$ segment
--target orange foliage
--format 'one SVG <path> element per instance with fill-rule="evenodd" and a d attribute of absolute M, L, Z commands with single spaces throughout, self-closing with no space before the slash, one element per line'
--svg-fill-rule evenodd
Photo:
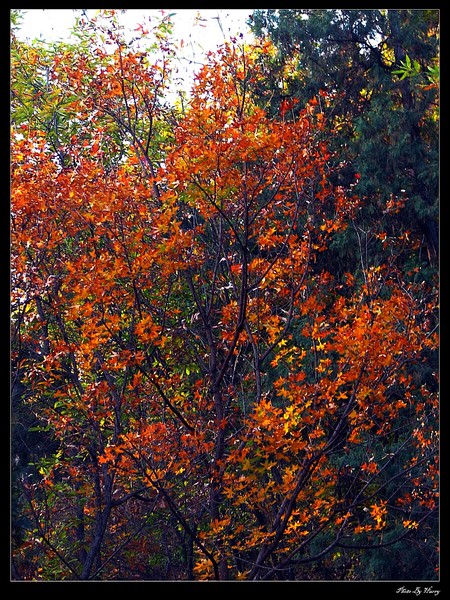
<path fill-rule="evenodd" d="M 142 66 L 141 57 L 118 48 L 114 54 L 98 53 L 95 64 L 87 57 L 61 56 L 57 68 L 61 83 L 82 99 L 72 105 L 84 129 L 89 115 L 96 128 L 90 141 L 72 139 L 73 166 L 61 168 L 54 162 L 44 134 L 38 130 L 12 138 L 12 301 L 20 315 L 21 362 L 38 416 L 52 430 L 61 451 L 53 477 L 75 486 L 65 501 L 72 512 L 81 488 L 85 513 L 93 527 L 105 521 L 105 542 L 112 549 L 125 539 L 126 525 L 144 514 L 139 498 L 157 515 L 170 513 L 195 548 L 195 577 L 261 579 L 308 548 L 309 542 L 323 529 L 338 537 L 375 534 L 394 519 L 384 495 L 383 471 L 396 462 L 398 472 L 417 474 L 409 496 L 399 487 L 398 505 L 411 514 L 418 501 L 431 510 L 435 505 L 436 464 L 431 459 L 436 440 L 431 417 L 437 406 L 433 391 L 416 386 L 412 368 L 437 346 L 437 337 L 426 324 L 432 312 L 403 281 L 392 263 L 371 268 L 360 285 L 349 272 L 341 279 L 314 268 L 315 260 L 355 214 L 357 200 L 329 184 L 330 154 L 320 136 L 325 125 L 315 101 L 293 119 L 269 117 L 252 97 L 252 85 L 262 76 L 258 53 L 227 44 L 199 71 L 188 110 L 179 116 L 170 136 L 146 139 L 132 124 L 150 113 L 154 125 L 165 118 L 154 91 L 164 80 L 161 65 Z M 418 419 L 409 441 L 410 457 L 402 464 L 399 444 L 390 453 L 381 451 L 400 422 L 408 418 Z M 111 169 L 105 164 L 112 126 L 130 135 L 128 154 Z M 135 540 L 129 550 L 136 564 L 147 549 Z M 352 457 L 346 471 L 335 459 L 337 453 Z M 90 532 L 83 541 L 94 552 L 95 535 Z M 76 567 L 80 575 L 89 577 L 85 562 Z M 417 528 L 416 519 L 404 519 L 405 528 Z M 369 506 L 369 521 L 360 506 Z M 118 509 L 129 503 L 130 513 Z M 114 547 L 113 532 L 120 534 Z"/>

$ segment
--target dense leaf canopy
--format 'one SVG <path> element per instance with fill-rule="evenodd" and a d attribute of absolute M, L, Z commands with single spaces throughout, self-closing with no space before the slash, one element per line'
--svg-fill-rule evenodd
<path fill-rule="evenodd" d="M 173 57 L 170 16 L 163 17 L 151 32 L 140 31 L 139 47 L 125 42 L 115 11 L 100 11 L 95 20 L 78 19 L 76 44 L 22 43 L 11 30 L 11 149 L 12 485 L 12 578 L 26 580 L 432 580 L 438 578 L 438 401 L 437 82 L 438 22 L 436 11 L 372 11 L 310 10 L 255 11 L 251 21 L 258 40 L 251 46 L 232 39 L 207 56 L 189 95 L 180 101 L 171 93 Z"/>

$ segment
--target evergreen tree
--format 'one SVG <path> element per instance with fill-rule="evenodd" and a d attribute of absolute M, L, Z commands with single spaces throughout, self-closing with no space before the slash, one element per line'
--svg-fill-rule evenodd
<path fill-rule="evenodd" d="M 438 97 L 439 10 L 382 10 L 270 9 L 254 11 L 251 21 L 253 32 L 258 36 L 271 38 L 278 50 L 267 65 L 267 82 L 259 82 L 258 93 L 262 103 L 270 103 L 275 112 L 283 102 L 291 107 L 291 117 L 314 97 L 324 110 L 331 132 L 328 142 L 334 153 L 331 159 L 335 185 L 350 189 L 361 198 L 361 208 L 350 227 L 336 235 L 329 248 L 316 263 L 317 271 L 328 270 L 339 278 L 350 272 L 360 281 L 365 279 L 368 269 L 388 261 L 395 262 L 405 280 L 414 280 L 423 294 L 423 303 L 437 287 L 438 239 L 439 130 Z M 430 557 L 434 552 L 432 541 L 437 537 L 437 523 L 432 523 L 428 533 L 378 550 L 369 551 L 354 543 L 341 551 L 351 552 L 352 579 L 428 579 L 432 570 Z M 416 379 L 426 382 L 437 367 L 436 352 L 429 354 L 427 362 L 417 367 Z M 417 426 L 411 421 L 396 424 L 404 437 Z M 415 240 L 415 250 L 407 255 L 401 243 L 412 236 Z"/>
<path fill-rule="evenodd" d="M 280 92 L 270 96 L 274 107 L 287 98 L 296 97 L 302 105 L 324 89 L 333 95 L 333 101 L 325 108 L 329 120 L 340 127 L 341 135 L 333 140 L 340 169 L 337 183 L 346 187 L 358 181 L 355 191 L 367 199 L 364 217 L 382 224 L 382 229 L 415 231 L 420 241 L 419 265 L 424 254 L 432 265 L 436 266 L 438 257 L 438 154 L 439 134 L 437 110 L 438 87 L 418 78 L 400 76 L 398 70 L 406 61 L 415 66 L 416 73 L 430 72 L 437 67 L 439 52 L 439 10 L 397 10 L 271 9 L 254 11 L 251 21 L 254 34 L 271 37 L 280 52 L 272 60 L 267 86 Z"/>

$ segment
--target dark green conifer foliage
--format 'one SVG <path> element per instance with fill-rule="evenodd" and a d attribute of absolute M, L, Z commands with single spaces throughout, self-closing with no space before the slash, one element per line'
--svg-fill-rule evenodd
<path fill-rule="evenodd" d="M 361 209 L 351 225 L 343 232 L 338 233 L 315 266 L 318 271 L 327 270 L 339 279 L 350 271 L 361 284 L 366 268 L 394 260 L 404 280 L 420 283 L 424 302 L 437 283 L 439 248 L 439 115 L 438 110 L 439 10 L 402 10 L 271 9 L 254 11 L 250 25 L 256 35 L 271 38 L 279 51 L 267 67 L 267 89 L 260 83 L 261 102 L 266 106 L 269 98 L 274 115 L 285 98 L 299 100 L 295 110 L 300 110 L 313 96 L 322 102 L 319 90 L 332 94 L 332 101 L 322 106 L 333 133 L 327 140 L 335 152 L 332 175 L 335 184 L 351 190 L 362 199 Z M 359 548 L 360 542 L 340 549 L 338 558 L 328 559 L 301 575 L 306 578 L 319 579 L 326 577 L 365 580 L 425 580 L 434 578 L 438 518 L 429 523 L 427 534 L 413 533 L 398 543 L 381 548 Z M 427 362 L 417 366 L 417 378 L 425 383 L 437 368 L 438 356 L 431 352 Z M 399 441 L 416 427 L 414 415 L 405 413 L 398 421 Z M 416 250 L 407 254 L 397 243 L 405 235 L 416 239 Z M 386 543 L 398 533 L 394 528 L 387 533 Z M 348 463 L 347 456 L 338 454 L 335 461 Z M 343 571 L 340 576 L 335 570 L 341 562 Z M 386 488 L 386 498 L 393 491 Z"/>
<path fill-rule="evenodd" d="M 433 266 L 438 262 L 438 188 L 439 132 L 437 108 L 438 86 L 427 86 L 421 77 L 401 77 L 395 72 L 406 58 L 417 67 L 416 74 L 423 74 L 437 66 L 439 53 L 439 10 L 268 9 L 254 11 L 252 18 L 252 29 L 258 36 L 270 35 L 280 52 L 273 61 L 267 85 L 281 91 L 270 98 L 275 109 L 286 96 L 300 99 L 300 107 L 322 89 L 335 94 L 333 102 L 325 109 L 329 122 L 339 126 L 340 134 L 333 139 L 339 167 L 335 182 L 346 187 L 355 183 L 354 174 L 360 175 L 355 191 L 367 199 L 362 216 L 386 229 L 402 227 L 406 231 L 413 230 L 421 240 L 420 263 L 424 255 Z M 392 197 L 408 199 L 399 218 L 392 219 L 386 205 Z M 292 67 L 288 78 L 283 68 L 288 62 Z M 351 235 L 345 241 L 352 245 Z"/>

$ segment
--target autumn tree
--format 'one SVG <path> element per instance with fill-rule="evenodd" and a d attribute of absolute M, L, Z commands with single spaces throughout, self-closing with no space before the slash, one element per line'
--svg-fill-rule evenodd
<path fill-rule="evenodd" d="M 157 113 L 162 107 L 170 52 L 167 48 L 148 70 L 142 52 L 134 53 L 125 44 L 114 15 L 100 15 L 97 23 L 81 21 L 78 30 L 79 44 L 38 52 L 13 38 L 12 48 L 13 102 L 13 172 L 24 184 L 15 187 L 12 215 L 12 228 L 17 245 L 24 249 L 23 261 L 16 252 L 12 258 L 13 283 L 12 288 L 13 340 L 16 389 L 32 390 L 36 385 L 29 378 L 23 379 L 25 361 L 33 362 L 54 375 L 54 367 L 43 367 L 44 360 L 56 361 L 61 348 L 65 357 L 58 369 L 70 374 L 70 394 L 93 394 L 104 377 L 100 376 L 102 360 L 114 350 L 105 347 L 97 356 L 92 374 L 86 378 L 71 345 L 102 348 L 112 318 L 121 333 L 134 328 L 134 320 L 121 322 L 124 306 L 120 302 L 112 312 L 108 308 L 103 332 L 91 328 L 94 311 L 89 300 L 94 302 L 100 321 L 106 305 L 86 288 L 87 296 L 77 305 L 77 292 L 83 293 L 84 279 L 96 278 L 90 261 L 95 257 L 98 271 L 108 279 L 96 281 L 102 287 L 109 278 L 111 285 L 120 274 L 113 267 L 128 269 L 136 252 L 126 241 L 133 229 L 139 237 L 146 229 L 140 220 L 151 214 L 155 191 L 146 175 L 154 168 L 148 158 L 150 144 L 160 133 Z M 71 506 L 58 504 L 53 518 L 42 527 L 39 514 L 34 505 L 45 506 L 49 502 L 45 487 L 37 500 L 33 494 L 41 491 L 32 478 L 41 476 L 53 460 L 35 444 L 27 469 L 21 466 L 22 492 L 16 503 L 21 507 L 27 503 L 34 526 L 30 531 L 36 531 L 51 549 L 53 544 L 45 533 L 49 527 L 62 547 L 53 549 L 59 557 L 66 546 L 81 566 L 77 572 L 64 557 L 58 559 L 68 576 L 87 578 L 94 569 L 111 508 L 112 483 L 107 477 L 104 483 L 99 471 L 92 471 L 93 513 L 88 517 L 89 508 L 85 508 L 82 467 L 77 478 L 68 463 L 65 473 L 71 480 L 67 495 L 74 486 L 79 496 Z M 84 436 L 96 436 L 87 422 L 91 418 L 82 410 L 79 415 L 78 443 L 70 442 L 72 460 L 84 462 L 96 440 L 79 443 Z M 42 396 L 36 410 L 40 416 L 37 424 L 31 414 L 28 419 L 42 446 L 60 450 L 57 431 L 42 422 L 41 403 L 46 401 Z M 51 404 L 58 421 L 65 411 L 48 379 L 42 385 L 53 400 Z M 166 44 L 166 24 L 156 28 L 153 53 Z M 40 555 L 39 562 L 44 577 L 59 578 L 59 567 L 45 566 Z M 29 90 L 41 83 L 43 71 L 48 82 L 39 102 Z M 20 410 L 28 411 L 27 392 L 19 394 Z M 135 152 L 127 165 L 123 165 L 123 152 L 133 146 Z M 61 481 L 50 501 L 65 499 Z M 91 538 L 85 539 L 85 518 L 93 521 Z M 20 540 L 24 521 L 19 518 L 14 522 Z M 94 469 L 101 446 L 93 455 L 89 470 Z M 17 453 L 19 464 L 26 456 L 22 444 Z M 57 140 L 52 125 L 57 115 L 59 124 Z M 70 273 L 76 284 L 72 292 L 68 288 Z M 66 519 L 58 520 L 59 509 L 67 510 Z M 109 298 L 120 295 L 123 280 Z M 138 210 L 130 215 L 131 202 L 135 202 Z M 142 78 L 138 80 L 135 65 L 139 65 Z M 85 319 L 86 336 L 79 327 Z M 144 135 L 140 129 L 144 120 L 147 129 Z M 120 385 L 129 383 L 127 373 Z M 35 196 L 35 203 L 29 203 L 30 194 Z M 121 425 L 115 421 L 116 436 Z M 37 236 L 36 245 L 30 241 L 33 235 Z M 138 184 L 132 174 L 139 172 Z M 93 355 L 87 354 L 84 359 L 89 362 Z M 34 546 L 27 538 L 25 547 Z M 113 262 L 106 268 L 105 258 Z M 100 415 L 101 427 L 107 426 Z M 152 160 L 160 160 L 153 151 Z M 27 555 L 35 556 L 33 547 Z M 59 425 L 66 427 L 63 417 Z M 103 87 L 101 102 L 98 94 Z"/>
<path fill-rule="evenodd" d="M 254 93 L 264 76 L 262 57 L 275 51 L 268 41 L 249 48 L 232 42 L 221 47 L 198 72 L 187 107 L 169 107 L 164 99 L 170 51 L 166 36 L 158 37 L 162 60 L 124 45 L 119 32 L 105 26 L 112 48 L 93 52 L 95 60 L 71 47 L 54 55 L 51 82 L 60 92 L 80 135 L 72 132 L 61 163 L 48 132 L 31 119 L 18 119 L 12 138 L 12 303 L 14 361 L 23 401 L 45 446 L 33 467 L 30 463 L 20 476 L 18 534 L 13 548 L 16 577 L 26 579 L 195 579 L 238 580 L 306 579 L 311 565 L 346 554 L 354 560 L 364 548 L 381 551 L 426 530 L 433 539 L 437 508 L 437 389 L 434 372 L 427 384 L 417 380 L 417 369 L 437 347 L 435 292 L 405 278 L 396 263 L 415 248 L 405 233 L 391 240 L 389 260 L 377 265 L 364 264 L 362 280 L 348 272 L 336 274 L 318 264 L 335 235 L 350 227 L 361 206 L 351 188 L 333 184 L 333 155 L 322 137 L 327 123 L 316 97 L 299 111 L 285 101 L 274 116 L 260 106 Z M 328 92 L 320 92 L 321 104 L 333 101 Z M 85 38 L 93 46 L 99 28 Z M 436 556 L 430 551 L 432 578 Z"/>

